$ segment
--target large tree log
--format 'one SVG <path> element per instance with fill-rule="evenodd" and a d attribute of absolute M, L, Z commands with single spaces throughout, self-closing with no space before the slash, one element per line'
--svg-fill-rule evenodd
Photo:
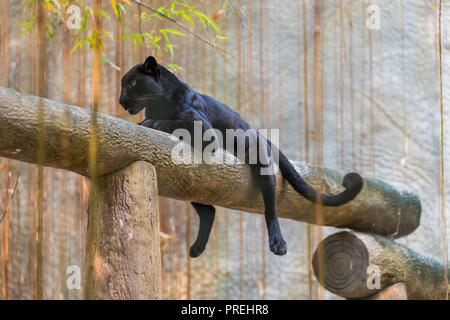
<path fill-rule="evenodd" d="M 313 257 L 313 270 L 318 280 L 327 290 L 346 298 L 363 298 L 374 295 L 381 290 L 401 281 L 405 286 L 408 299 L 446 299 L 448 291 L 448 277 L 443 264 L 436 259 L 419 254 L 404 246 L 388 238 L 377 235 L 369 235 L 353 232 L 339 232 L 328 237 L 320 243 Z"/>
<path fill-rule="evenodd" d="M 90 191 L 86 256 L 86 269 L 85 294 L 86 299 L 161 299 L 161 270 L 158 199 L 156 173 L 152 165 L 145 162 L 136 162 L 118 172 L 101 177 L 93 179 Z"/>
<path fill-rule="evenodd" d="M 217 205 L 229 208 L 259 213 L 263 212 L 263 202 L 258 189 L 254 187 L 248 166 L 237 164 L 177 164 L 173 159 L 180 161 L 177 157 L 171 158 L 172 148 L 180 142 L 174 136 L 136 125 L 126 121 L 102 114 L 98 114 L 98 136 L 97 175 L 103 175 L 111 173 L 139 160 L 148 161 L 155 166 L 158 176 L 159 195 L 182 200 L 193 200 L 200 203 Z M 91 114 L 89 110 L 63 104 L 40 98 L 19 93 L 11 89 L 0 88 L 0 156 L 12 158 L 27 162 L 36 163 L 38 143 L 38 104 L 45 112 L 44 118 L 45 138 L 45 161 L 44 165 L 69 170 L 89 177 L 88 153 L 91 124 Z M 404 186 L 389 184 L 376 179 L 365 179 L 363 189 L 354 201 L 339 207 L 326 207 L 316 211 L 315 205 L 301 196 L 277 173 L 277 202 L 280 217 L 322 225 L 333 226 L 386 235 L 402 236 L 410 233 L 416 229 L 419 224 L 421 207 L 419 198 Z M 344 174 L 335 170 L 316 168 L 297 162 L 292 162 L 300 174 L 309 184 L 323 192 L 335 194 L 344 190 L 341 185 Z"/>

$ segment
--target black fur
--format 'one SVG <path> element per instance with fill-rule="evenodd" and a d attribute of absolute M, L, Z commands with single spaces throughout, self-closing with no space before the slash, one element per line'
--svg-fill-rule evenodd
<path fill-rule="evenodd" d="M 251 129 L 248 123 L 243 120 L 240 115 L 224 104 L 206 95 L 198 93 L 161 65 L 152 57 L 148 57 L 144 63 L 135 66 L 125 74 L 122 80 L 122 89 L 120 97 L 120 104 L 131 114 L 136 114 L 145 108 L 145 120 L 140 124 L 154 129 L 170 133 L 179 128 L 192 129 L 194 121 L 201 121 L 203 125 L 203 131 L 212 128 L 219 130 L 225 136 L 226 129 Z M 302 196 L 315 203 L 319 202 L 325 206 L 337 206 L 342 205 L 354 199 L 363 187 L 363 181 L 358 173 L 349 173 L 344 177 L 343 186 L 347 189 L 338 195 L 330 195 L 320 194 L 306 183 L 301 177 L 284 154 L 279 151 L 279 167 L 283 176 Z M 281 233 L 277 217 L 276 200 L 276 184 L 274 175 L 260 175 L 260 169 L 269 166 L 258 156 L 256 164 L 250 164 L 252 175 L 257 182 L 263 197 L 265 208 L 265 216 L 269 237 L 270 250 L 277 255 L 282 255 L 286 253 L 287 247 Z M 205 248 L 214 221 L 215 211 L 214 206 L 192 203 L 200 218 L 200 226 L 198 236 L 190 251 L 191 258 L 199 256 Z M 258 137 L 259 147 L 267 148 L 267 155 L 274 149 L 271 143 L 256 133 Z M 248 139 L 245 143 L 245 159 L 241 159 L 248 163 L 249 147 Z M 233 150 L 227 150 L 237 156 L 237 145 Z"/>

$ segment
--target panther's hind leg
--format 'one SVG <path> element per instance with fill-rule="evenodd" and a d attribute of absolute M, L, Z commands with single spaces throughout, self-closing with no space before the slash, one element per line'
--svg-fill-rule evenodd
<path fill-rule="evenodd" d="M 263 198 L 265 209 L 264 213 L 269 237 L 269 247 L 272 252 L 277 255 L 284 255 L 287 251 L 287 246 L 281 232 L 277 215 L 276 200 L 276 183 L 274 175 L 265 175 L 261 174 L 261 168 L 265 168 L 260 164 L 253 165 L 250 165 L 253 177 L 255 178 Z"/>
<path fill-rule="evenodd" d="M 193 202 L 190 202 L 196 211 L 200 219 L 199 230 L 197 238 L 193 244 L 190 249 L 190 256 L 194 258 L 199 256 L 205 249 L 206 245 L 208 241 L 214 220 L 215 214 L 215 208 L 210 205 L 205 205 Z"/>
<path fill-rule="evenodd" d="M 260 190 L 263 198 L 265 208 L 264 212 L 269 238 L 269 247 L 272 252 L 277 255 L 284 255 L 287 251 L 287 245 L 282 235 L 278 220 L 276 202 L 276 181 L 273 169 L 273 162 L 271 158 L 272 156 L 276 160 L 276 155 L 272 154 L 271 143 L 264 138 L 258 135 L 257 144 L 257 162 L 253 164 L 250 156 L 252 151 L 255 151 L 255 144 L 250 144 L 246 145 L 246 151 L 245 160 L 250 166 L 253 178 L 255 179 Z M 265 152 L 260 152 L 262 148 Z"/>

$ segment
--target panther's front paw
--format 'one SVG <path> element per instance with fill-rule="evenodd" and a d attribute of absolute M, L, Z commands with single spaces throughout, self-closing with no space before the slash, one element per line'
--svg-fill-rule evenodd
<path fill-rule="evenodd" d="M 276 234 L 274 235 L 269 237 L 269 242 L 270 250 L 276 255 L 285 255 L 287 251 L 287 245 L 282 236 L 280 235 L 282 234 Z"/>
<path fill-rule="evenodd" d="M 152 123 L 152 121 L 148 119 L 147 119 L 146 119 L 141 122 L 136 124 L 143 126 L 152 128 L 151 127 Z"/>
<path fill-rule="evenodd" d="M 162 129 L 164 129 L 160 121 L 154 120 L 145 119 L 145 120 L 138 124 L 152 129 L 160 131 L 165 131 Z"/>
<path fill-rule="evenodd" d="M 190 256 L 193 258 L 195 258 L 201 255 L 205 249 L 205 246 L 200 246 L 195 243 L 191 246 L 190 251 Z"/>

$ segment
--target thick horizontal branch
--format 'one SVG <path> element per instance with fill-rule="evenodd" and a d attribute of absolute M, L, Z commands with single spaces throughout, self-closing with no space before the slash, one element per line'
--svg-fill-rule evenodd
<path fill-rule="evenodd" d="M 258 213 L 263 212 L 263 202 L 258 189 L 253 184 L 248 166 L 237 164 L 177 164 L 171 159 L 172 148 L 180 141 L 171 135 L 136 125 L 126 121 L 103 114 L 98 114 L 97 121 L 98 126 L 97 175 L 105 175 L 125 167 L 136 161 L 149 161 L 157 171 L 159 195 L 182 200 L 191 200 L 201 203 Z M 40 158 L 43 165 L 72 171 L 89 177 L 89 146 L 91 127 L 91 111 L 20 93 L 10 89 L 0 87 L 0 156 L 7 157 L 36 164 Z M 344 206 L 317 208 L 310 202 L 297 193 L 277 172 L 277 203 L 280 217 L 317 224 L 353 229 L 358 231 L 389 235 L 400 236 L 408 234 L 415 230 L 419 224 L 421 208 L 419 198 L 403 186 L 389 184 L 376 179 L 365 179 L 363 189 L 357 198 Z M 316 168 L 297 162 L 292 163 L 303 178 L 314 187 L 329 194 L 336 194 L 344 190 L 341 185 L 344 174 L 335 170 Z M 38 134 L 40 126 L 44 129 L 42 134 Z M 39 145 L 43 146 L 42 152 L 38 152 Z M 45 141 L 39 144 L 38 136 Z"/>
<path fill-rule="evenodd" d="M 448 281 L 448 273 L 443 264 L 434 258 L 422 255 L 388 238 L 377 235 L 370 235 L 353 232 L 339 232 L 328 237 L 320 243 L 313 257 L 313 269 L 317 279 L 327 290 L 346 298 L 365 298 L 381 292 L 396 283 L 403 283 L 406 290 L 407 299 L 447 299 L 449 286 Z M 406 296 L 400 292 L 399 296 Z"/>

